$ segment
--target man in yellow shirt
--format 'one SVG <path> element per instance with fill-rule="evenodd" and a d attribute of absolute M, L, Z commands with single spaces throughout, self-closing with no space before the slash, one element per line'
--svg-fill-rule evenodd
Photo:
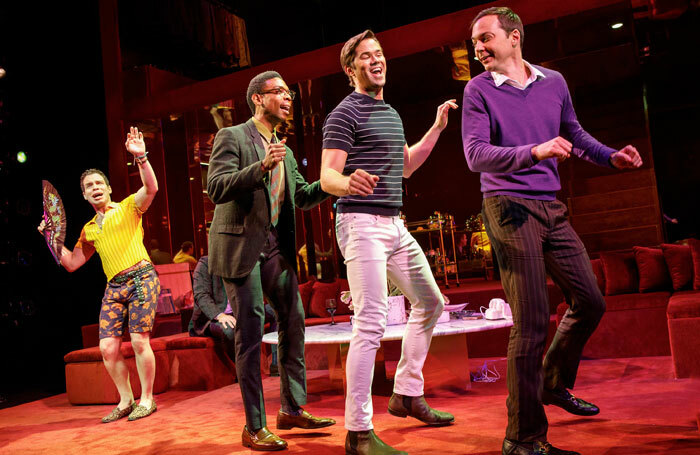
<path fill-rule="evenodd" d="M 173 263 L 188 263 L 190 268 L 190 272 L 194 270 L 198 262 L 193 255 L 194 251 L 194 247 L 192 241 L 186 241 L 182 243 L 181 248 L 178 252 L 173 259 Z"/>
<path fill-rule="evenodd" d="M 112 191 L 107 178 L 101 170 L 89 169 L 81 175 L 81 187 L 84 197 L 96 211 L 96 216 L 85 225 L 73 250 L 63 248 L 60 263 L 70 272 L 77 270 L 96 252 L 100 255 L 104 272 L 108 281 L 102 303 L 99 326 L 100 348 L 105 366 L 115 384 L 120 396 L 120 403 L 110 414 L 102 419 L 103 424 L 128 416 L 130 421 L 148 416 L 157 409 L 153 397 L 153 386 L 155 375 L 155 358 L 150 345 L 150 335 L 153 325 L 160 287 L 160 283 L 143 243 L 142 216 L 152 202 L 158 189 L 156 178 L 148 160 L 142 133 L 132 127 L 125 144 L 138 166 L 143 186 L 135 193 L 118 203 L 112 202 L 110 196 Z M 128 323 L 132 346 L 134 350 L 142 390 L 139 406 L 134 402 L 127 365 L 120 351 L 124 323 Z M 45 226 L 43 220 L 38 229 L 42 233 Z M 128 311 L 129 321 L 124 321 Z"/>

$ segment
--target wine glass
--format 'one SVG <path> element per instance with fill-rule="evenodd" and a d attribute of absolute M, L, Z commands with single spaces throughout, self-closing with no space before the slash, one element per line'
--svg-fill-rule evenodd
<path fill-rule="evenodd" d="M 330 313 L 331 317 L 331 321 L 330 325 L 335 325 L 334 316 L 335 313 L 337 308 L 336 301 L 335 299 L 327 299 L 325 302 L 326 310 Z"/>

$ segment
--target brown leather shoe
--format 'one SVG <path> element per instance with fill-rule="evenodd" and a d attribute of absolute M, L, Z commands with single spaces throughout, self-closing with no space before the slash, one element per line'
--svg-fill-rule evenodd
<path fill-rule="evenodd" d="M 423 396 L 415 397 L 406 396 L 395 393 L 393 393 L 388 405 L 388 412 L 395 416 L 404 418 L 410 416 L 415 418 L 431 426 L 440 426 L 450 424 L 454 422 L 454 416 L 447 412 L 438 411 L 430 407 Z"/>
<path fill-rule="evenodd" d="M 407 455 L 407 452 L 397 450 L 380 440 L 376 435 L 372 429 L 367 431 L 348 431 L 345 443 L 345 451 L 346 455 Z"/>
<path fill-rule="evenodd" d="M 522 443 L 504 438 L 502 449 L 502 455 L 580 455 L 579 452 L 563 450 L 555 447 L 547 442 L 536 441 L 532 443 Z"/>
<path fill-rule="evenodd" d="M 278 412 L 276 425 L 278 429 L 288 430 L 294 427 L 305 429 L 317 429 L 327 427 L 335 424 L 336 420 L 329 418 L 319 418 L 314 416 L 302 409 L 301 415 L 293 415 L 285 413 L 281 410 Z"/>
<path fill-rule="evenodd" d="M 242 445 L 251 448 L 252 450 L 265 451 L 277 451 L 287 448 L 287 442 L 269 431 L 267 427 L 263 427 L 254 434 L 250 432 L 245 425 L 242 434 Z"/>

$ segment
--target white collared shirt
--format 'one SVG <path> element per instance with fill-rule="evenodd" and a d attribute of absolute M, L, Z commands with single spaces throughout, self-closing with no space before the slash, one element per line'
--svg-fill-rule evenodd
<path fill-rule="evenodd" d="M 540 78 L 546 77 L 542 72 L 527 62 L 528 61 L 523 60 L 523 62 L 530 72 L 530 76 L 522 87 L 520 83 L 509 77 L 503 74 L 495 72 L 490 73 L 494 80 L 496 86 L 499 87 L 505 83 L 519 89 L 523 90 L 529 86 L 533 82 Z"/>

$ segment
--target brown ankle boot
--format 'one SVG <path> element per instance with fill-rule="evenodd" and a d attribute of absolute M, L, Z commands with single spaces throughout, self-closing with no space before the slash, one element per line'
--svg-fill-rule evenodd
<path fill-rule="evenodd" d="M 395 416 L 404 418 L 410 416 L 415 418 L 429 425 L 434 426 L 448 425 L 454 422 L 454 416 L 447 412 L 438 411 L 430 407 L 423 396 L 413 397 L 393 393 L 388 405 L 388 412 Z"/>
<path fill-rule="evenodd" d="M 346 455 L 407 455 L 407 452 L 396 450 L 379 439 L 372 429 L 367 431 L 348 431 L 345 443 L 345 449 Z"/>

